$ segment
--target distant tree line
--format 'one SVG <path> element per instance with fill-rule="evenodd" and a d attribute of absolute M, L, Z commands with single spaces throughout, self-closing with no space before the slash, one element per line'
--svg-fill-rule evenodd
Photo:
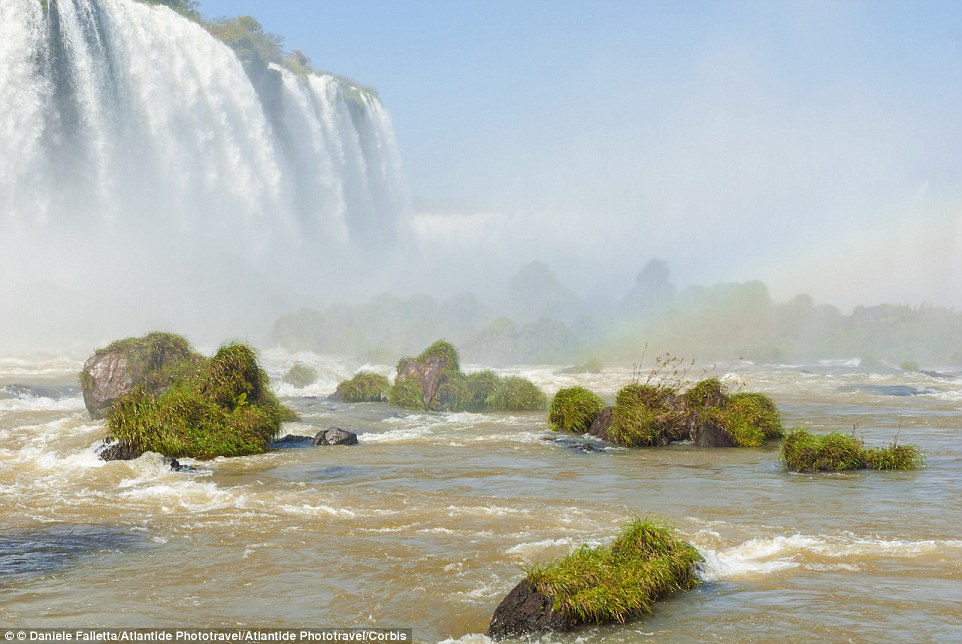
<path fill-rule="evenodd" d="M 634 285 L 622 299 L 590 310 L 541 263 L 522 268 L 499 301 L 483 303 L 467 292 L 440 301 L 423 294 L 404 298 L 384 293 L 361 305 L 333 304 L 321 310 L 307 308 L 280 318 L 273 327 L 276 340 L 288 349 L 350 355 L 387 363 L 440 337 L 452 338 L 468 362 L 490 364 L 575 363 L 591 357 L 608 362 L 637 362 L 647 345 L 650 356 L 669 351 L 707 360 L 747 360 L 770 363 L 859 358 L 865 366 L 962 366 L 962 312 L 935 305 L 912 306 L 885 304 L 855 307 L 848 316 L 832 305 L 818 304 L 806 293 L 784 302 L 774 302 L 762 281 L 674 288 L 666 263 L 654 259 L 642 269 Z"/>

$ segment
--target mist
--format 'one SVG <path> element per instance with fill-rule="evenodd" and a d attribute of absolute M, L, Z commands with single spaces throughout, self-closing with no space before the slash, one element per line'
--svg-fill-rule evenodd
<path fill-rule="evenodd" d="M 672 10 L 611 1 L 586 21 L 579 5 L 492 6 L 415 4 L 406 18 L 380 6 L 384 23 L 421 19 L 419 31 L 363 34 L 371 52 L 343 61 L 319 44 L 336 37 L 320 6 L 300 9 L 318 34 L 302 45 L 311 58 L 366 85 L 330 73 L 300 76 L 274 61 L 247 58 L 186 17 L 130 0 L 51 0 L 49 16 L 30 0 L 0 0 L 0 271 L 0 347 L 10 350 L 96 344 L 158 328 L 175 330 L 207 344 L 238 337 L 293 348 L 392 358 L 440 335 L 454 336 L 477 361 L 635 360 L 645 344 L 709 357 L 769 360 L 856 356 L 947 364 L 958 347 L 956 308 L 962 307 L 962 60 L 951 27 L 958 8 L 935 3 L 903 25 L 900 7 L 796 3 Z M 884 356 L 882 343 L 859 343 L 846 336 L 868 305 L 909 306 L 903 337 L 936 327 L 925 346 L 907 340 Z M 673 296 L 649 306 L 639 305 L 638 275 L 655 258 L 667 269 Z M 336 310 L 367 330 L 350 341 L 324 338 Z M 795 305 L 812 318 L 807 331 L 789 331 L 777 319 Z M 395 41 L 406 33 L 441 49 L 416 58 Z M 519 296 L 516 279 L 536 260 L 547 269 Z M 291 332 L 290 320 L 303 310 L 314 328 Z M 204 1 L 199 10 L 217 16 L 218 3 Z M 728 331 L 713 329 L 723 308 Z M 437 36 L 449 28 L 473 39 Z M 925 327 L 932 315 L 950 322 Z"/>

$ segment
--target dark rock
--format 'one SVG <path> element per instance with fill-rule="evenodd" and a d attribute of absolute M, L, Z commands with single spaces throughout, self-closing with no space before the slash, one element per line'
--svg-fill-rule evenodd
<path fill-rule="evenodd" d="M 613 406 L 605 406 L 594 420 L 589 429 L 588 433 L 602 440 L 611 442 L 608 433 L 612 423 L 613 413 Z"/>
<path fill-rule="evenodd" d="M 498 640 L 534 632 L 553 631 L 566 632 L 572 630 L 580 624 L 576 619 L 567 617 L 552 609 L 553 599 L 538 592 L 527 580 L 523 580 L 511 590 L 496 609 L 488 630 L 488 637 Z"/>
<path fill-rule="evenodd" d="M 273 440 L 271 446 L 275 448 L 296 447 L 309 446 L 314 444 L 315 438 L 310 436 L 305 436 L 289 434 L 281 438 Z"/>
<path fill-rule="evenodd" d="M 95 453 L 104 461 L 121 460 L 134 460 L 142 454 L 129 445 L 112 437 L 106 437 L 101 445 L 95 449 Z"/>
<path fill-rule="evenodd" d="M 182 465 L 177 459 L 168 457 L 164 457 L 164 463 L 170 466 L 171 470 L 175 472 L 197 472 L 196 468 L 188 465 Z"/>
<path fill-rule="evenodd" d="M 357 434 L 335 427 L 317 432 L 314 438 L 314 445 L 354 445 L 358 443 Z"/>
<path fill-rule="evenodd" d="M 588 443 L 576 443 L 571 445 L 571 448 L 577 451 L 588 453 L 591 453 L 603 451 L 603 450 L 592 445 Z"/>
<path fill-rule="evenodd" d="M 703 447 L 735 447 L 737 446 L 733 438 L 726 430 L 716 423 L 711 421 L 702 421 L 696 425 L 693 433 L 692 438 L 696 446 Z"/>

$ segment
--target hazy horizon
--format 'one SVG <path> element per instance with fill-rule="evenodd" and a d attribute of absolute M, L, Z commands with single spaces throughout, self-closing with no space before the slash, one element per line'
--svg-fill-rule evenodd
<path fill-rule="evenodd" d="M 314 65 L 374 88 L 381 99 L 362 98 L 367 121 L 359 127 L 343 103 L 338 144 L 325 150 L 308 110 L 281 129 L 232 53 L 192 25 L 164 21 L 166 41 L 148 41 L 148 14 L 138 8 L 139 31 L 110 21 L 126 75 L 97 81 L 78 100 L 78 113 L 51 117 L 40 97 L 54 81 L 37 82 L 29 48 L 43 41 L 30 2 L 1 0 L 0 83 L 12 86 L 0 102 L 0 215 L 10 222 L 0 243 L 1 345 L 76 335 L 130 334 L 161 326 L 230 337 L 264 334 L 280 314 L 341 301 L 362 302 L 382 292 L 443 297 L 466 290 L 492 299 L 522 266 L 539 259 L 591 308 L 620 300 L 649 258 L 665 260 L 677 287 L 760 280 L 777 303 L 804 293 L 847 314 L 854 306 L 887 303 L 962 308 L 962 6 L 948 2 L 772 2 L 659 4 L 609 0 L 595 3 L 502 0 L 326 3 L 201 0 L 198 8 L 206 17 L 251 14 Z M 297 78 L 284 76 L 287 117 L 330 87 L 296 90 Z M 143 47 L 153 47 L 170 65 L 142 66 Z M 64 127 L 50 151 L 40 120 Z M 65 56 L 81 72 L 100 79 L 98 65 Z M 384 165 L 379 183 L 370 181 L 374 162 Z M 355 145 L 359 159 L 345 158 L 342 145 Z M 57 191 L 51 197 L 36 187 L 45 181 Z M 57 150 L 82 151 L 65 162 Z"/>

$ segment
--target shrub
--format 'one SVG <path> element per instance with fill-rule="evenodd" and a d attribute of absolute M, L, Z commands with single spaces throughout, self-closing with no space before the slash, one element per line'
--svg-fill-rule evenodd
<path fill-rule="evenodd" d="M 281 405 L 271 390 L 268 377 L 260 366 L 252 349 L 244 344 L 232 344 L 223 347 L 201 367 L 177 378 L 165 392 L 155 396 L 140 386 L 118 399 L 107 415 L 106 425 L 109 433 L 138 452 L 154 451 L 173 457 L 213 458 L 219 456 L 234 456 L 261 453 L 267 450 L 282 421 L 295 418 L 293 412 Z"/>
<path fill-rule="evenodd" d="M 584 387 L 576 386 L 560 389 L 553 398 L 549 411 L 549 423 L 554 431 L 567 431 L 580 434 L 587 432 L 593 422 L 603 409 L 604 404 L 600 397 Z"/>
<path fill-rule="evenodd" d="M 612 415 L 612 422 L 608 432 L 608 437 L 616 443 L 629 447 L 663 445 L 671 440 L 671 434 L 677 433 L 673 425 L 681 419 L 673 412 L 674 394 L 673 390 L 665 386 L 634 382 L 621 389 L 617 394 Z"/>
<path fill-rule="evenodd" d="M 635 518 L 625 527 L 611 545 L 591 548 L 586 545 L 555 562 L 526 567 L 527 580 L 539 592 L 553 599 L 553 609 L 569 617 L 588 623 L 624 622 L 631 617 L 651 612 L 653 603 L 678 591 L 696 587 L 695 566 L 702 559 L 695 548 L 678 539 L 670 527 L 659 522 Z"/>
<path fill-rule="evenodd" d="M 385 376 L 372 372 L 360 371 L 352 378 L 338 384 L 336 391 L 342 401 L 349 402 L 380 402 L 388 399 L 390 384 Z"/>
<path fill-rule="evenodd" d="M 526 378 L 513 376 L 509 376 L 500 379 L 496 386 L 493 394 L 490 398 L 490 407 L 500 411 L 527 411 L 544 410 L 547 406 L 547 397 L 539 388 Z"/>
<path fill-rule="evenodd" d="M 303 388 L 315 383 L 318 377 L 317 371 L 311 367 L 299 362 L 295 362 L 290 368 L 287 373 L 283 376 L 282 381 L 297 388 Z"/>

